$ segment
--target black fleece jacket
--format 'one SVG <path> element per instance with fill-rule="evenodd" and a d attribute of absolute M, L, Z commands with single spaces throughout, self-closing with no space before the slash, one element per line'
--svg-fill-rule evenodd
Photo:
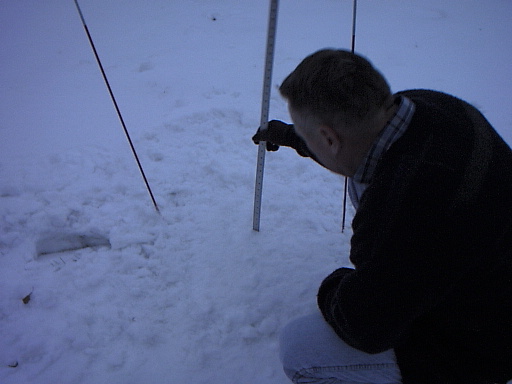
<path fill-rule="evenodd" d="M 452 96 L 428 90 L 401 91 L 416 104 L 416 110 L 408 130 L 385 154 L 379 163 L 372 182 L 363 195 L 353 222 L 350 259 L 356 269 L 343 268 L 334 272 L 323 281 L 318 294 L 318 304 L 326 320 L 344 341 L 356 348 L 373 354 L 394 348 L 405 384 L 470 384 L 503 383 L 512 378 L 512 151 L 480 113 L 472 106 Z"/>

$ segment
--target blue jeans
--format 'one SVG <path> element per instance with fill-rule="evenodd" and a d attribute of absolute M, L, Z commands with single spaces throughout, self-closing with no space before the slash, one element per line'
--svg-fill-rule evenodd
<path fill-rule="evenodd" d="M 312 383 L 325 384 L 401 384 L 401 376 L 393 350 L 377 354 L 368 354 L 351 347 L 341 340 L 319 313 L 301 317 L 291 322 L 283 329 L 280 339 L 280 356 L 286 375 L 296 384 Z"/>

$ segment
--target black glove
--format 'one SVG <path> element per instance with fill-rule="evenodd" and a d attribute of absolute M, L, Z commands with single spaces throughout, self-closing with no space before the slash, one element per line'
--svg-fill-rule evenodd
<path fill-rule="evenodd" d="M 295 133 L 294 127 L 291 123 L 290 125 L 278 120 L 272 120 L 267 123 L 259 127 L 257 133 L 252 138 L 253 142 L 258 145 L 260 141 L 266 141 L 266 149 L 269 151 L 277 151 L 280 146 L 284 146 L 294 148 L 298 154 L 304 157 L 312 157 L 311 154 L 303 140 Z"/>

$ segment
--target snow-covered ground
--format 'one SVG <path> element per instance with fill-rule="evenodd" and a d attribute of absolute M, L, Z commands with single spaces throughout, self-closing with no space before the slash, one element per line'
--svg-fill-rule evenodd
<path fill-rule="evenodd" d="M 339 266 L 348 265 L 350 230 L 340 233 L 343 180 L 287 149 L 267 154 L 260 233 L 251 229 L 257 147 L 250 140 L 259 123 L 268 8 L 268 2 L 247 0 L 122 1 L 80 0 L 81 8 L 162 214 L 156 214 L 100 74 L 73 1 L 4 0 L 0 7 L 0 383 L 129 384 L 141 383 L 286 384 L 277 356 L 277 336 L 280 328 L 292 318 L 315 310 L 316 290 L 323 277 Z M 408 0 L 362 1 L 358 3 L 356 51 L 369 57 L 387 77 L 393 89 L 432 88 L 454 94 L 478 106 L 508 142 L 512 144 L 512 2 L 505 0 L 480 1 Z M 280 4 L 270 117 L 288 120 L 287 107 L 274 89 L 305 56 L 323 47 L 350 47 L 352 0 L 282 0 Z"/>

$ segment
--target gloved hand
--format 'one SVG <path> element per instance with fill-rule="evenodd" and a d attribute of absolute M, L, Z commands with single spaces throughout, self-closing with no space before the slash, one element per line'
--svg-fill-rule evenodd
<path fill-rule="evenodd" d="M 266 141 L 266 149 L 269 151 L 277 151 L 281 145 L 290 147 L 292 146 L 295 134 L 293 125 L 284 123 L 284 122 L 277 120 L 272 120 L 267 123 L 259 127 L 257 133 L 252 138 L 253 142 L 258 145 L 260 141 Z"/>
<path fill-rule="evenodd" d="M 304 157 L 312 157 L 304 142 L 295 132 L 293 124 L 287 124 L 278 120 L 272 120 L 258 128 L 257 133 L 252 138 L 253 142 L 258 145 L 260 141 L 266 141 L 266 149 L 269 151 L 277 151 L 280 146 L 284 146 L 294 148 L 298 153 L 300 155 Z"/>

